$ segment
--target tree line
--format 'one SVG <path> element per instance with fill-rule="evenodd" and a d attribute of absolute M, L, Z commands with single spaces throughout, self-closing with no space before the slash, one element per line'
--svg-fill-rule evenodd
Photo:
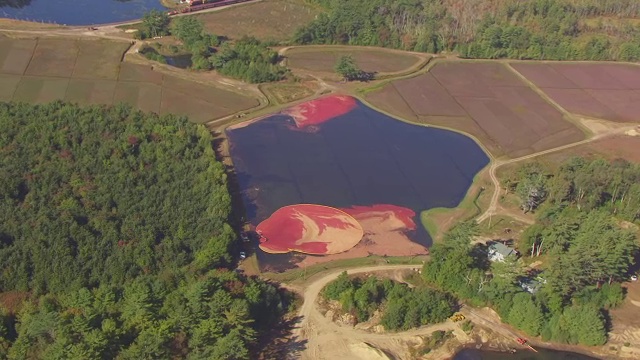
<path fill-rule="evenodd" d="M 357 277 L 351 278 L 344 272 L 324 289 L 325 298 L 339 301 L 343 310 L 354 315 L 359 322 L 367 321 L 377 309 L 383 309 L 381 323 L 387 330 L 405 330 L 424 325 L 442 322 L 452 315 L 456 305 L 455 300 L 446 294 L 425 287 L 411 288 L 404 284 L 387 279 L 382 280 L 372 276 L 364 280 Z"/>
<path fill-rule="evenodd" d="M 638 256 L 638 242 L 635 231 L 620 225 L 621 219 L 638 222 L 637 212 L 630 207 L 640 171 L 640 167 L 622 160 L 608 161 L 600 159 L 590 160 L 574 157 L 553 171 L 535 163 L 523 165 L 507 177 L 507 188 L 520 196 L 525 210 L 536 211 L 536 224 L 526 229 L 518 243 L 522 258 L 510 256 L 503 262 L 490 262 L 487 258 L 487 248 L 483 245 L 471 245 L 471 240 L 477 232 L 477 224 L 469 222 L 460 224 L 447 233 L 443 242 L 430 248 L 431 261 L 424 265 L 423 275 L 427 281 L 474 304 L 492 306 L 505 321 L 533 336 L 541 335 L 543 339 L 574 344 L 601 345 L 607 341 L 607 310 L 620 304 L 625 296 L 620 283 L 628 278 Z M 525 267 L 525 260 L 543 255 L 547 255 L 542 268 L 535 270 Z M 523 285 L 536 283 L 537 291 L 526 291 Z"/>
<path fill-rule="evenodd" d="M 632 20 L 640 16 L 638 3 L 630 0 L 541 0 L 527 1 L 509 0 L 497 2 L 482 0 L 447 0 L 443 1 L 411 0 L 401 2 L 390 0 L 354 0 L 350 1 L 328 0 L 311 0 L 328 10 L 313 21 L 297 30 L 292 40 L 296 44 L 343 44 L 387 47 L 415 51 L 435 53 L 446 51 L 458 51 L 461 56 L 469 58 L 501 58 L 567 60 L 614 60 L 635 61 L 640 59 L 640 29 Z M 617 18 L 612 23 L 608 18 Z"/>
<path fill-rule="evenodd" d="M 219 359 L 249 359 L 261 329 L 272 327 L 287 307 L 288 296 L 272 285 L 231 272 L 235 234 L 228 222 L 231 206 L 223 165 L 215 160 L 210 135 L 204 127 L 189 123 L 187 118 L 136 111 L 126 105 L 81 107 L 62 102 L 48 104 L 0 103 L 0 238 L 0 291 L 11 296 L 24 295 L 27 299 L 18 306 L 0 312 L 0 356 L 12 359 L 39 358 L 90 359 L 115 358 L 131 359 L 196 358 Z"/>

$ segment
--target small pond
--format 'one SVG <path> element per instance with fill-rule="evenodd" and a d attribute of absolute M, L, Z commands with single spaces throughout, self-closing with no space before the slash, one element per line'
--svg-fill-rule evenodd
<path fill-rule="evenodd" d="M 462 350 L 454 356 L 453 360 L 599 360 L 597 358 L 577 353 L 537 348 L 538 353 L 527 351 L 521 351 L 511 354 L 512 353 L 497 352 L 485 350 L 467 349 Z"/>
<path fill-rule="evenodd" d="M 179 55 L 165 56 L 165 59 L 168 65 L 169 65 L 183 69 L 186 69 L 191 67 L 192 63 L 191 57 L 192 58 L 191 54 L 183 54 Z"/>
<path fill-rule="evenodd" d="M 412 241 L 428 247 L 432 241 L 420 222 L 419 215 L 421 211 L 438 207 L 456 207 L 464 197 L 475 176 L 490 160 L 472 139 L 455 132 L 405 123 L 378 112 L 353 99 L 353 106 L 326 121 L 317 121 L 302 130 L 296 127 L 296 120 L 285 112 L 230 128 L 227 132 L 238 185 L 241 191 L 248 221 L 255 226 L 283 206 L 294 204 L 317 204 L 340 208 L 375 206 L 379 204 L 388 204 L 412 210 L 415 214 L 414 221 L 417 227 L 409 236 Z M 260 263 L 284 264 L 289 261 L 289 254 L 265 254 L 258 250 Z M 312 111 L 331 111 L 327 103 L 316 103 L 306 109 L 289 112 L 294 114 Z"/>
<path fill-rule="evenodd" d="M 144 13 L 152 9 L 165 10 L 159 0 L 0 0 L 0 17 L 49 23 L 72 25 L 89 25 L 122 22 L 141 18 Z"/>

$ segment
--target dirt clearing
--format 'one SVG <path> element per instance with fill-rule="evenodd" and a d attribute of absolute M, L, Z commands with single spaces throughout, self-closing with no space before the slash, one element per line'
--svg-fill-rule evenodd
<path fill-rule="evenodd" d="M 232 39 L 237 39 L 245 35 L 254 36 L 258 39 L 280 41 L 289 40 L 297 29 L 313 20 L 321 11 L 318 7 L 310 5 L 300 0 L 271 0 L 235 6 L 228 9 L 203 14 L 195 16 L 203 22 L 207 30 L 221 36 L 226 36 Z"/>
<path fill-rule="evenodd" d="M 362 70 L 367 72 L 384 73 L 394 73 L 403 71 L 419 63 L 422 59 L 407 52 L 395 51 L 387 49 L 351 47 L 339 46 L 306 46 L 302 47 L 296 47 L 286 51 L 287 63 L 290 67 L 319 72 L 328 72 L 333 73 L 335 65 L 339 58 L 346 55 L 351 55 Z"/>

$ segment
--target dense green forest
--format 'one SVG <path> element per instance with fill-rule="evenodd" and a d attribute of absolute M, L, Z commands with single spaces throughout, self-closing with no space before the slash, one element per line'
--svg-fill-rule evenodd
<path fill-rule="evenodd" d="M 465 58 L 503 58 L 569 60 L 617 60 L 634 61 L 640 59 L 640 27 L 635 20 L 640 16 L 640 4 L 633 0 L 534 0 L 530 1 L 508 0 L 499 1 L 477 0 L 447 0 L 443 1 L 411 0 L 402 1 L 388 0 L 309 0 L 326 8 L 326 12 L 309 24 L 299 29 L 292 40 L 299 44 L 342 44 L 378 46 L 425 52 L 457 51 Z"/>
<path fill-rule="evenodd" d="M 85 359 L 166 359 L 170 358 L 215 359 L 249 359 L 256 343 L 257 331 L 271 327 L 286 309 L 287 297 L 274 286 L 230 271 L 234 233 L 227 222 L 231 206 L 223 166 L 214 159 L 210 135 L 204 127 L 189 123 L 186 118 L 142 113 L 125 105 L 84 107 L 56 102 L 45 105 L 0 103 L 0 241 L 0 287 L 4 299 L 16 298 L 24 301 L 3 312 L 0 324 L 0 356 L 13 359 L 40 358 Z"/>
<path fill-rule="evenodd" d="M 219 73 L 251 83 L 256 83 L 271 82 L 281 80 L 285 77 L 287 70 L 285 67 L 278 65 L 278 53 L 272 50 L 255 38 L 251 37 L 244 37 L 232 43 L 225 42 L 210 59 L 212 65 Z"/>
<path fill-rule="evenodd" d="M 475 223 L 461 223 L 446 234 L 443 243 L 434 245 L 430 250 L 432 260 L 426 264 L 423 273 L 427 281 L 477 305 L 491 305 L 505 321 L 534 336 L 541 335 L 544 340 L 591 345 L 601 345 L 607 341 L 607 309 L 619 305 L 625 296 L 620 282 L 626 280 L 638 257 L 638 241 L 635 228 L 620 225 L 621 220 L 637 221 L 639 199 L 635 199 L 640 173 L 640 167 L 624 161 L 571 159 L 555 170 L 548 170 L 538 164 L 525 164 L 508 177 L 507 187 L 521 196 L 523 209 L 536 212 L 536 224 L 525 230 L 518 245 L 524 259 L 508 256 L 504 262 L 489 262 L 485 245 L 470 245 L 470 240 L 477 230 Z M 525 259 L 545 255 L 543 268 L 534 271 L 525 267 Z M 536 281 L 540 287 L 533 295 L 521 286 Z"/>
<path fill-rule="evenodd" d="M 339 277 L 325 288 L 324 295 L 327 299 L 339 301 L 344 311 L 353 314 L 359 322 L 367 321 L 377 309 L 383 309 L 381 324 L 388 330 L 404 330 L 429 324 L 442 322 L 452 315 L 457 302 L 450 296 L 436 290 L 422 287 L 412 289 L 406 285 L 389 279 L 381 280 L 375 277 L 369 277 L 365 280 L 356 277 L 351 279 L 344 271 Z"/>

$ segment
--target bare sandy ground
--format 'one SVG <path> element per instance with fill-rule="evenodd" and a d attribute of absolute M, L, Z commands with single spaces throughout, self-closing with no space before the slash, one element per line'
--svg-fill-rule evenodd
<path fill-rule="evenodd" d="M 363 227 L 364 231 L 364 237 L 357 245 L 350 250 L 338 254 L 322 256 L 307 256 L 297 265 L 303 267 L 315 264 L 341 259 L 359 258 L 371 255 L 390 256 L 403 256 L 424 255 L 428 254 L 428 249 L 423 246 L 412 241 L 408 236 L 406 224 L 391 212 L 373 212 L 355 215 L 353 215 Z"/>

